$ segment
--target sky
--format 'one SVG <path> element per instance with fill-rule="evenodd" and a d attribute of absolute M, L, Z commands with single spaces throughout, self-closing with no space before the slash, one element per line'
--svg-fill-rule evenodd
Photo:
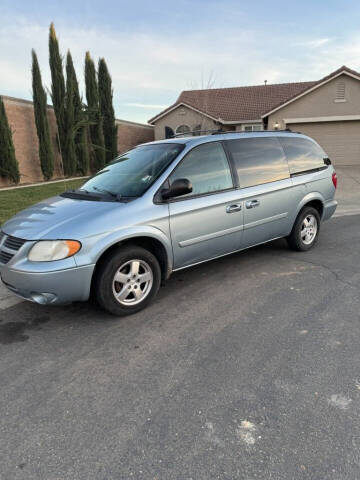
<path fill-rule="evenodd" d="M 0 0 L 0 95 L 31 99 L 31 47 L 37 52 L 42 72 L 44 86 L 50 88 L 51 82 L 48 61 L 48 30 L 50 22 L 54 22 L 63 56 L 69 48 L 72 54 L 81 90 L 84 95 L 83 80 L 84 56 L 88 49 L 96 62 L 101 57 L 105 58 L 113 81 L 115 114 L 117 118 L 143 123 L 175 101 L 182 90 L 209 87 L 225 87 L 263 84 L 264 80 L 275 83 L 317 80 L 344 65 L 360 71 L 360 1 L 306 0 L 268 1 L 222 0 L 179 0 L 175 2 L 159 0 L 85 0 Z"/>

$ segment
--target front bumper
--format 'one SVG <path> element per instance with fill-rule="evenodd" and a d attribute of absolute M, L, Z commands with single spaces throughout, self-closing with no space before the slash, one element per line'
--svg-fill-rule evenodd
<path fill-rule="evenodd" d="M 95 265 L 84 266 L 46 272 L 36 272 L 22 271 L 10 268 L 6 266 L 1 266 L 0 271 L 2 281 L 7 288 L 18 296 L 27 300 L 42 304 L 63 304 L 70 303 L 74 301 L 84 301 L 88 300 L 90 293 L 91 281 Z"/>

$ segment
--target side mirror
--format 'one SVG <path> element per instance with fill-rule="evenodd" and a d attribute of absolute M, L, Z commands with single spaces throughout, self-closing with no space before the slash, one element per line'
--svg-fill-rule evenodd
<path fill-rule="evenodd" d="M 190 180 L 183 178 L 179 179 L 176 179 L 168 189 L 163 189 L 161 192 L 162 199 L 166 200 L 172 198 L 187 194 L 192 192 L 192 185 L 190 181 Z"/>

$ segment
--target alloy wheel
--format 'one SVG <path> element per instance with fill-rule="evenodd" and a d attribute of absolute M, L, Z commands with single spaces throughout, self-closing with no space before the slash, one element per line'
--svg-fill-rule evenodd
<path fill-rule="evenodd" d="M 134 259 L 127 262 L 120 266 L 114 276 L 112 284 L 113 293 L 117 301 L 121 304 L 126 306 L 130 306 L 139 304 L 147 297 L 151 290 L 153 283 L 153 272 L 149 265 L 143 260 Z"/>
<path fill-rule="evenodd" d="M 307 214 L 309 215 L 306 215 L 303 221 L 301 229 L 301 238 L 302 240 L 305 245 L 309 245 L 315 240 L 317 233 L 318 228 L 318 224 L 317 220 L 315 216 L 311 214 Z"/>

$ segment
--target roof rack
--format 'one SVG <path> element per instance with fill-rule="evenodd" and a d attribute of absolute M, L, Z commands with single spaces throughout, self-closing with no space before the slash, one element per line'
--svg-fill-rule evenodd
<path fill-rule="evenodd" d="M 269 133 L 267 132 L 274 133 L 284 132 L 299 133 L 297 132 L 293 132 L 291 129 L 287 128 L 286 129 L 266 130 L 259 130 L 248 132 L 250 131 L 224 131 L 218 130 L 211 134 L 213 135 L 220 134 L 243 133 L 241 134 L 252 133 L 260 133 L 264 132 Z"/>
<path fill-rule="evenodd" d="M 220 129 L 214 130 L 199 130 L 183 133 L 174 134 L 172 138 L 186 137 L 191 136 L 199 136 L 205 134 L 215 135 L 232 134 L 237 133 L 235 134 L 257 133 L 262 132 L 277 133 L 282 132 L 301 133 L 299 132 L 295 132 L 290 129 L 291 128 L 285 128 L 287 129 L 265 130 L 259 130 L 254 132 L 242 131 L 233 131 L 229 130 L 225 131 Z"/>
<path fill-rule="evenodd" d="M 213 130 L 194 130 L 190 132 L 174 134 L 172 138 L 191 136 L 200 136 L 200 135 L 208 133 L 213 134 L 219 133 L 219 132 L 218 128 L 217 130 L 211 129 Z"/>

